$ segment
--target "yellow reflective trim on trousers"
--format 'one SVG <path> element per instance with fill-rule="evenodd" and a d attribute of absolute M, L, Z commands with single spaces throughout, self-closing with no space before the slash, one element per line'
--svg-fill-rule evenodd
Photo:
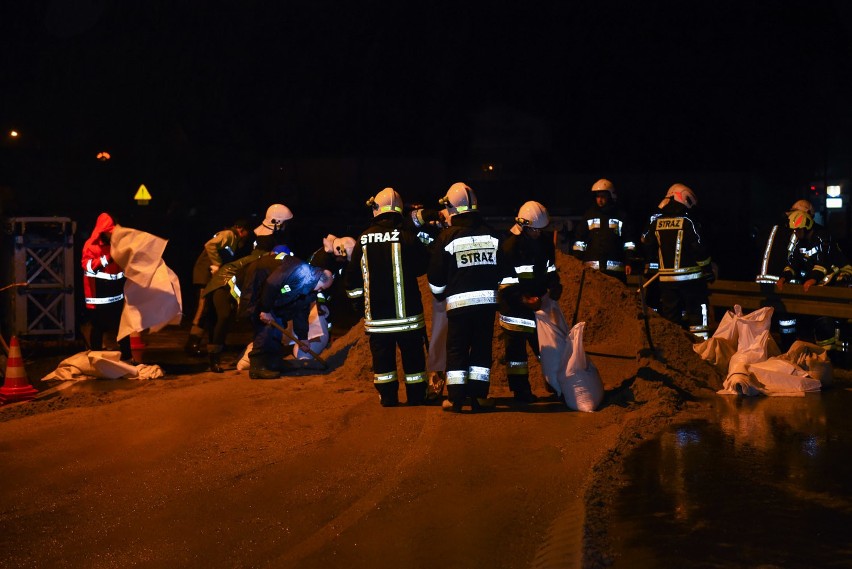
<path fill-rule="evenodd" d="M 384 383 L 388 383 L 392 382 L 397 381 L 397 374 L 394 370 L 394 372 L 385 373 L 381 374 L 374 374 L 374 383 L 379 384 Z"/>
<path fill-rule="evenodd" d="M 423 382 L 427 380 L 427 375 L 425 371 L 411 374 L 405 374 L 405 384 L 414 384 Z"/>

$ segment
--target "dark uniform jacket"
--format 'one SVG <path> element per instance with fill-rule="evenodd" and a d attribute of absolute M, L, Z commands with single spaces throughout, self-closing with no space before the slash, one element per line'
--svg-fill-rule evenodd
<path fill-rule="evenodd" d="M 642 239 L 646 258 L 649 262 L 659 261 L 659 279 L 661 283 L 673 283 L 712 278 L 711 260 L 707 244 L 702 241 L 700 224 L 690 214 L 688 208 L 672 199 L 660 212 L 652 215 Z"/>
<path fill-rule="evenodd" d="M 369 333 L 387 333 L 421 329 L 425 327 L 422 299 L 417 278 L 424 274 L 428 263 L 428 250 L 399 214 L 388 212 L 375 217 L 372 224 L 359 237 L 351 259 L 345 271 L 345 287 L 348 297 L 357 303 L 363 300 L 365 324 L 365 330 Z"/>
<path fill-rule="evenodd" d="M 502 328 L 515 331 L 534 332 L 536 327 L 534 309 L 521 301 L 524 296 L 541 298 L 553 286 L 559 282 L 555 261 L 555 250 L 552 232 L 542 232 L 538 239 L 532 239 L 523 235 L 510 234 L 501 244 L 500 250 L 507 275 L 501 280 L 498 294 L 500 318 L 500 324 Z"/>
<path fill-rule="evenodd" d="M 474 310 L 482 306 L 496 307 L 496 290 L 505 270 L 504 266 L 500 265 L 499 238 L 491 228 L 485 225 L 477 211 L 453 216 L 451 226 L 440 233 L 433 244 L 428 273 L 428 279 L 432 293 L 440 300 L 446 299 L 448 317 L 455 312 Z"/>
<path fill-rule="evenodd" d="M 572 249 L 575 255 L 586 264 L 596 269 L 604 271 L 623 272 L 626 264 L 634 259 L 636 251 L 635 228 L 628 219 L 625 211 L 611 202 L 602 208 L 594 205 L 585 212 L 583 220 L 579 222 L 574 229 L 575 239 Z"/>
<path fill-rule="evenodd" d="M 812 279 L 819 284 L 825 282 L 830 275 L 829 272 L 837 257 L 842 256 L 836 248 L 828 231 L 822 226 L 814 224 L 813 228 L 794 244 L 787 260 L 787 264 L 782 275 L 787 282 L 800 283 Z"/>
<path fill-rule="evenodd" d="M 294 256 L 284 255 L 279 264 L 263 282 L 258 301 L 254 313 L 256 317 L 262 312 L 272 313 L 283 321 L 293 321 L 293 330 L 299 339 L 307 339 L 309 328 L 308 320 L 312 303 L 316 301 L 316 293 L 315 288 L 323 270 L 308 263 Z"/>

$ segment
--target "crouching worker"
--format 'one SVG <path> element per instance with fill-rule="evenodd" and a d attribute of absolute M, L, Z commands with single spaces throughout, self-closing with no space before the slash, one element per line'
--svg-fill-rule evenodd
<path fill-rule="evenodd" d="M 285 354 L 282 329 L 286 329 L 288 322 L 292 321 L 294 333 L 299 340 L 307 341 L 309 327 L 308 323 L 309 313 L 319 291 L 327 289 L 333 282 L 332 272 L 311 265 L 294 256 L 285 256 L 278 267 L 269 275 L 261 285 L 259 298 L 251 317 L 252 324 L 255 332 L 252 349 L 249 354 L 250 366 L 249 374 L 251 379 L 274 379 L 279 377 L 283 366 L 282 360 Z"/>

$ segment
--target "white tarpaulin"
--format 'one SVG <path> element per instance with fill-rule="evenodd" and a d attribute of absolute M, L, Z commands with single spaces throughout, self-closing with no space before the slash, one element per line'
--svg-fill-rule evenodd
<path fill-rule="evenodd" d="M 182 316 L 182 302 L 178 277 L 161 259 L 167 243 L 164 239 L 142 231 L 116 226 L 111 237 L 111 256 L 122 268 L 127 278 L 124 291 L 125 302 L 117 338 L 121 339 L 133 332 L 141 332 L 146 329 L 155 332 L 170 324 L 179 324 Z"/>
<path fill-rule="evenodd" d="M 594 412 L 603 400 L 604 394 L 604 387 L 598 371 L 592 362 L 586 359 L 583 343 L 583 332 L 586 322 L 580 322 L 570 329 L 558 304 L 550 299 L 549 296 L 543 296 L 541 309 L 536 312 L 537 333 L 539 342 L 542 370 L 546 380 L 558 395 L 562 396 L 567 406 L 575 411 Z"/>
<path fill-rule="evenodd" d="M 158 378 L 164 375 L 162 370 L 158 365 L 131 364 L 120 361 L 121 352 L 117 351 L 84 351 L 73 355 L 60 362 L 54 371 L 42 378 L 42 381 L 51 380 L 77 381 L 98 378 L 116 379 L 121 378 L 146 380 Z"/>

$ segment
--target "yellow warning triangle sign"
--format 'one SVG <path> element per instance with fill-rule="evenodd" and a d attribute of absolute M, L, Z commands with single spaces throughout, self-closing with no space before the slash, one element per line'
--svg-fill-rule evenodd
<path fill-rule="evenodd" d="M 142 184 L 138 189 L 133 199 L 137 201 L 142 205 L 147 204 L 152 198 L 147 188 Z"/>

